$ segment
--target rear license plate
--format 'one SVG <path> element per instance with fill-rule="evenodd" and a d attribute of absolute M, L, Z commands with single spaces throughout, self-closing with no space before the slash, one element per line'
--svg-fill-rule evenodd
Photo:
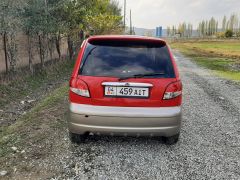
<path fill-rule="evenodd" d="M 133 87 L 127 87 L 111 86 L 105 86 L 105 96 L 118 97 L 127 97 L 144 98 L 148 98 L 149 96 L 149 88 Z"/>

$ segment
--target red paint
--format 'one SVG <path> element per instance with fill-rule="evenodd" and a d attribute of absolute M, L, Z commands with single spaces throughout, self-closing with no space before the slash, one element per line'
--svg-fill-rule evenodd
<path fill-rule="evenodd" d="M 84 89 L 88 88 L 91 97 L 89 98 L 80 96 L 70 91 L 69 96 L 70 102 L 82 104 L 86 104 L 102 106 L 114 106 L 137 107 L 163 107 L 180 106 L 182 102 L 182 95 L 170 100 L 163 100 L 163 98 L 165 91 L 171 92 L 176 91 L 182 90 L 182 86 L 179 75 L 178 69 L 173 56 L 168 47 L 174 68 L 176 78 L 144 78 L 128 79 L 120 82 L 132 82 L 149 83 L 154 85 L 150 89 L 150 96 L 148 99 L 128 98 L 118 98 L 104 97 L 104 86 L 102 86 L 102 82 L 118 82 L 118 78 L 110 77 L 98 77 L 86 76 L 78 75 L 79 68 L 85 48 L 87 43 L 96 40 L 111 40 L 138 41 L 142 41 L 155 42 L 166 44 L 166 42 L 160 39 L 155 38 L 151 38 L 132 36 L 94 36 L 96 37 L 91 37 L 85 41 L 80 51 L 77 59 L 75 65 L 71 78 L 70 82 L 70 86 L 76 88 L 80 86 Z"/>

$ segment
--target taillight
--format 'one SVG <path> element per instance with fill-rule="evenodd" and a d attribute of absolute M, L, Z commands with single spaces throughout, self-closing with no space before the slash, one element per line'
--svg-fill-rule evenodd
<path fill-rule="evenodd" d="M 168 85 L 164 94 L 164 95 L 163 99 L 166 100 L 172 99 L 177 97 L 181 95 L 182 93 L 182 85 L 181 81 L 177 81 L 177 82 L 172 83 Z"/>
<path fill-rule="evenodd" d="M 71 91 L 76 94 L 84 97 L 90 97 L 89 89 L 88 88 L 87 84 L 83 81 L 82 80 L 73 78 L 73 79 L 70 80 L 70 91 Z"/>

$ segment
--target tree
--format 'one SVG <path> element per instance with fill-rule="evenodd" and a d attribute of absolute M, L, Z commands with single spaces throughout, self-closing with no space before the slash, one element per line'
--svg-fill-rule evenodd
<path fill-rule="evenodd" d="M 121 12 L 121 10 L 118 6 L 118 5 L 115 1 L 103 0 L 101 1 L 97 1 L 97 2 L 89 15 L 87 15 L 85 23 L 86 25 L 87 30 L 92 31 L 96 34 L 108 34 L 112 32 L 116 31 L 122 28 L 123 28 Z M 132 26 L 130 30 L 132 33 Z"/>
<path fill-rule="evenodd" d="M 218 22 L 216 21 L 214 17 L 212 17 L 209 22 L 208 29 L 208 33 L 206 33 L 210 36 L 214 35 L 215 33 L 216 35 L 217 30 L 217 26 Z"/>
<path fill-rule="evenodd" d="M 225 36 L 225 32 L 230 29 L 233 33 L 233 35 L 238 36 L 238 35 L 240 32 L 240 25 L 239 18 L 237 14 L 232 14 L 230 17 L 229 21 L 226 16 L 223 17 L 222 22 L 222 26 L 223 27 L 219 28 L 219 22 L 213 17 L 209 20 L 203 20 L 200 22 L 199 23 L 197 29 L 199 37 L 203 37 L 216 35 L 217 37 L 221 37 Z M 178 33 L 179 33 L 181 37 L 188 37 L 192 36 L 192 32 L 191 34 L 192 29 L 192 25 L 190 23 L 186 24 L 184 21 L 184 23 L 180 23 L 178 26 Z M 172 33 L 174 29 L 174 27 L 173 26 Z M 228 31 L 227 35 L 229 33 Z M 230 32 L 229 36 L 231 34 Z"/>
<path fill-rule="evenodd" d="M 179 33 L 181 38 L 182 37 L 184 36 L 184 32 L 185 30 L 183 24 L 180 23 L 178 27 L 178 35 Z"/>
<path fill-rule="evenodd" d="M 228 30 L 229 29 L 236 33 L 238 28 L 238 18 L 236 14 L 232 14 L 230 17 L 229 24 Z"/>
<path fill-rule="evenodd" d="M 108 34 L 115 31 L 119 29 L 119 26 L 121 26 L 121 22 L 122 18 L 118 16 L 116 16 L 105 14 L 100 14 L 97 16 L 89 16 L 87 19 L 88 24 L 88 28 L 92 30 L 94 33 L 95 34 Z"/>
<path fill-rule="evenodd" d="M 227 30 L 225 33 L 225 37 L 229 38 L 233 36 L 233 31 L 231 30 Z"/>
<path fill-rule="evenodd" d="M 176 28 L 177 27 L 173 26 L 172 25 L 171 36 L 175 36 L 176 32 Z"/>
<path fill-rule="evenodd" d="M 100 0 L 91 0 L 93 1 L 85 0 L 67 0 L 63 2 L 65 3 L 64 4 L 61 15 L 61 21 L 64 22 L 65 26 L 64 32 L 63 32 L 67 37 L 68 48 L 69 56 L 70 59 L 73 59 L 75 48 L 79 42 L 79 37 L 78 39 L 79 32 L 86 28 L 85 23 L 86 16 L 90 14 L 92 10 L 95 6 L 98 1 L 100 2 Z"/>
<path fill-rule="evenodd" d="M 240 31 L 236 33 L 236 37 L 240 37 Z"/>
<path fill-rule="evenodd" d="M 0 34 L 2 35 L 3 39 L 3 44 L 5 56 L 6 73 L 8 73 L 9 69 L 8 64 L 9 62 L 10 67 L 10 71 L 13 72 L 15 71 L 17 59 L 17 46 L 16 35 L 20 28 L 21 28 L 21 24 L 20 15 L 25 5 L 24 1 L 22 0 L 17 1 L 13 0 L 1 0 L 0 3 Z"/>
<path fill-rule="evenodd" d="M 25 9 L 24 14 L 23 12 L 24 22 L 24 31 L 28 36 L 28 43 L 29 65 L 31 72 L 32 70 L 32 41 L 33 38 L 39 39 L 37 44 L 39 52 L 39 56 L 41 61 L 41 65 L 42 69 L 43 69 L 48 56 L 48 51 L 49 43 L 48 45 L 49 35 L 51 35 L 53 31 L 54 33 L 54 18 L 50 16 L 49 5 L 47 0 L 28 0 L 27 3 L 28 5 Z"/>
<path fill-rule="evenodd" d="M 193 28 L 192 24 L 188 23 L 187 28 L 187 37 L 191 37 L 192 36 Z"/>
<path fill-rule="evenodd" d="M 203 32 L 202 28 L 203 26 L 202 22 L 199 22 L 197 30 L 198 32 L 199 37 L 202 37 L 203 36 Z"/>
<path fill-rule="evenodd" d="M 61 33 L 64 32 L 65 26 L 65 25 L 61 18 L 61 12 L 64 5 L 64 0 L 48 0 L 47 7 L 47 8 L 49 15 L 49 20 L 50 24 L 48 35 L 48 47 L 50 55 L 50 59 L 53 59 L 53 55 L 54 45 L 54 43 L 58 54 L 58 58 L 60 61 L 61 57 L 61 37 L 62 39 Z"/>
<path fill-rule="evenodd" d="M 216 21 L 215 28 L 215 33 L 218 33 L 218 21 Z"/>
<path fill-rule="evenodd" d="M 226 26 L 226 30 L 229 29 L 230 21 L 228 19 Z"/>
<path fill-rule="evenodd" d="M 205 21 L 203 21 L 199 23 L 198 32 L 199 30 L 199 36 L 203 37 L 204 35 L 205 37 Z"/>
<path fill-rule="evenodd" d="M 121 31 L 123 26 L 122 22 L 121 9 L 119 6 L 117 1 L 113 0 L 17 0 L 0 0 L 0 34 L 3 38 L 3 44 L 5 55 L 6 72 L 9 72 L 9 64 L 12 71 L 15 68 L 17 59 L 17 45 L 16 36 L 18 32 L 24 32 L 28 38 L 28 49 L 29 69 L 33 74 L 33 49 L 34 45 L 37 45 L 41 62 L 42 70 L 47 59 L 48 58 L 53 59 L 54 47 L 57 51 L 60 60 L 61 55 L 61 37 L 67 37 L 69 57 L 72 59 L 75 51 L 80 45 L 84 38 L 84 32 L 90 32 L 96 34 L 111 33 L 114 31 Z"/>
<path fill-rule="evenodd" d="M 227 23 L 226 25 L 227 21 L 227 17 L 225 15 L 222 21 L 222 32 L 224 32 L 225 31 L 227 27 L 226 28 Z"/>
<path fill-rule="evenodd" d="M 61 57 L 61 39 L 69 34 L 71 34 L 70 31 L 71 31 L 69 27 L 70 24 L 68 20 L 69 17 L 71 16 L 71 12 L 67 10 L 67 5 L 68 7 L 69 5 L 69 0 L 51 0 L 49 1 L 50 7 L 51 7 L 49 12 L 51 17 L 53 18 L 52 23 L 52 33 L 51 31 L 52 36 L 53 36 L 51 41 L 54 42 L 55 42 L 56 49 L 58 54 L 58 58 L 60 61 Z M 81 30 L 81 41 L 83 38 L 83 33 Z M 74 10 L 72 13 L 75 13 Z M 70 23 L 72 24 L 74 23 L 72 22 Z M 66 12 L 67 11 L 67 14 Z"/>
<path fill-rule="evenodd" d="M 217 38 L 225 38 L 225 32 L 217 32 L 216 35 Z"/>
<path fill-rule="evenodd" d="M 171 35 L 171 29 L 168 25 L 167 30 L 167 36 L 170 37 Z"/>

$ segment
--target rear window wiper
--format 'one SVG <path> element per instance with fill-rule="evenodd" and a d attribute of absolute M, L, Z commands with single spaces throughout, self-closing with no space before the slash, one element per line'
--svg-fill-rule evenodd
<path fill-rule="evenodd" d="M 122 77 L 118 79 L 119 81 L 128 79 L 133 78 L 141 78 L 149 76 L 166 75 L 165 74 L 164 72 L 160 72 L 158 73 L 153 73 L 139 74 L 132 75 L 130 76 Z"/>

